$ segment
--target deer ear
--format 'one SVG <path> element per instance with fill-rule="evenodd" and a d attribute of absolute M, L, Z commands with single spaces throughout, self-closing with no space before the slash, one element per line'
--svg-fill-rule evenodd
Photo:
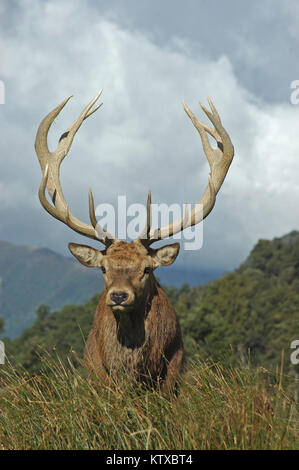
<path fill-rule="evenodd" d="M 68 247 L 72 254 L 77 258 L 79 262 L 88 267 L 97 267 L 101 265 L 102 260 L 104 256 L 101 251 L 95 249 L 91 247 L 84 245 L 77 244 L 73 243 L 68 243 Z"/>
<path fill-rule="evenodd" d="M 164 246 L 155 250 L 153 249 L 150 250 L 150 254 L 154 263 L 154 268 L 158 267 L 159 266 L 167 266 L 172 264 L 175 260 L 179 252 L 180 247 L 180 243 L 175 243 L 173 244 Z"/>

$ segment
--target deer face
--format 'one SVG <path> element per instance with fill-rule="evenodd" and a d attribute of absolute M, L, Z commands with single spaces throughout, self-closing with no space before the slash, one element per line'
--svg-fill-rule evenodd
<path fill-rule="evenodd" d="M 138 240 L 129 243 L 120 241 L 112 243 L 107 250 L 101 251 L 95 249 L 88 246 L 70 243 L 69 248 L 72 254 L 84 265 L 90 267 L 100 267 L 103 273 L 106 286 L 106 304 L 114 311 L 121 311 L 132 310 L 137 306 L 145 301 L 147 297 L 153 277 L 153 272 L 156 267 L 170 265 L 175 261 L 179 251 L 179 243 L 169 245 L 156 249 L 147 248 Z"/>

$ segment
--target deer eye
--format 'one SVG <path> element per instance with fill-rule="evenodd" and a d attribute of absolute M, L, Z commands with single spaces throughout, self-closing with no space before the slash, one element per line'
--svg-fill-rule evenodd
<path fill-rule="evenodd" d="M 151 271 L 151 269 L 148 265 L 146 268 L 145 266 L 144 273 L 145 274 L 149 274 Z"/>
<path fill-rule="evenodd" d="M 101 266 L 101 269 L 104 274 L 106 273 L 106 268 L 103 266 Z"/>

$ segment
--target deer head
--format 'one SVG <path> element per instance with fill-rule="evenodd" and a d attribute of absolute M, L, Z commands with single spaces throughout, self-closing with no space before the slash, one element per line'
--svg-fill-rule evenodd
<path fill-rule="evenodd" d="M 70 243 L 69 248 L 73 255 L 84 265 L 90 267 L 100 267 L 103 273 L 107 291 L 106 298 L 106 304 L 114 311 L 131 310 L 146 303 L 154 280 L 153 273 L 156 267 L 169 265 L 174 262 L 179 251 L 179 243 L 168 245 L 155 250 L 150 248 L 146 248 L 139 240 L 129 243 L 116 240 L 110 245 L 107 250 L 101 251 L 95 249 L 87 246 Z"/>
<path fill-rule="evenodd" d="M 84 266 L 101 268 L 106 284 L 106 303 L 114 312 L 134 309 L 138 304 L 146 302 L 150 288 L 154 281 L 153 271 L 159 266 L 166 266 L 174 263 L 179 251 L 179 242 L 156 249 L 151 248 L 152 243 L 170 237 L 186 228 L 200 223 L 211 211 L 214 206 L 217 194 L 223 182 L 233 158 L 234 149 L 230 139 L 222 124 L 219 116 L 213 104 L 209 99 L 211 112 L 201 105 L 203 110 L 213 124 L 214 129 L 198 121 L 184 102 L 184 109 L 200 135 L 204 151 L 210 167 L 210 173 L 208 183 L 201 199 L 190 213 L 186 210 L 184 217 L 167 226 L 152 230 L 151 225 L 151 193 L 149 192 L 147 200 L 147 216 L 146 225 L 138 239 L 130 243 L 118 240 L 98 224 L 95 216 L 93 196 L 90 189 L 89 194 L 89 213 L 91 225 L 82 222 L 72 214 L 65 200 L 62 190 L 59 177 L 60 165 L 70 149 L 74 136 L 84 120 L 96 111 L 101 105 L 94 106 L 102 91 L 101 89 L 94 99 L 87 105 L 79 116 L 60 138 L 57 148 L 53 153 L 48 150 L 47 137 L 50 126 L 71 97 L 68 97 L 44 118 L 39 127 L 36 138 L 35 145 L 36 152 L 41 166 L 43 175 L 39 191 L 40 202 L 47 212 L 80 234 L 99 241 L 105 245 L 105 249 L 101 251 L 88 246 L 69 243 L 69 250 Z M 217 148 L 213 149 L 209 142 L 207 134 L 213 137 L 217 143 Z M 52 200 L 52 205 L 48 200 L 45 193 L 46 188 Z"/>

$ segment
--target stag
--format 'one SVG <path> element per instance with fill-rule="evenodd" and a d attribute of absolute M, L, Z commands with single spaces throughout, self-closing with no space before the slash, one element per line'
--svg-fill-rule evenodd
<path fill-rule="evenodd" d="M 96 219 L 92 192 L 89 189 L 89 214 L 91 225 L 83 222 L 72 214 L 64 197 L 60 181 L 60 165 L 70 149 L 74 137 L 84 120 L 93 114 L 102 104 L 95 105 L 102 91 L 84 108 L 80 115 L 60 138 L 56 149 L 53 153 L 48 150 L 47 138 L 50 126 L 72 96 L 69 96 L 42 120 L 36 135 L 35 148 L 42 170 L 42 179 L 39 191 L 39 198 L 42 205 L 48 213 L 65 224 L 79 234 L 101 242 L 106 247 L 101 251 L 85 245 L 69 243 L 70 252 L 86 267 L 97 267 L 101 269 L 105 280 L 105 287 L 96 310 L 93 325 L 87 340 L 84 356 L 84 360 L 87 370 L 98 375 L 104 381 L 110 378 L 116 378 L 123 373 L 143 383 L 150 383 L 169 391 L 174 388 L 182 371 L 184 362 L 184 347 L 179 323 L 175 312 L 167 296 L 154 275 L 154 270 L 159 266 L 168 266 L 174 262 L 179 252 L 179 242 L 154 249 L 150 246 L 155 242 L 170 237 L 188 227 L 194 226 L 202 221 L 213 209 L 217 194 L 225 178 L 234 155 L 234 149 L 229 136 L 224 128 L 214 105 L 209 99 L 210 111 L 200 105 L 215 128 L 199 122 L 183 101 L 184 109 L 200 135 L 204 151 L 210 167 L 210 173 L 208 183 L 201 199 L 190 212 L 186 209 L 185 216 L 167 226 L 156 229 L 151 228 L 151 193 L 148 193 L 146 225 L 138 239 L 128 242 L 119 240 L 99 225 Z M 211 148 L 207 133 L 217 142 L 217 148 Z M 46 189 L 51 199 L 51 204 L 46 197 Z"/>

